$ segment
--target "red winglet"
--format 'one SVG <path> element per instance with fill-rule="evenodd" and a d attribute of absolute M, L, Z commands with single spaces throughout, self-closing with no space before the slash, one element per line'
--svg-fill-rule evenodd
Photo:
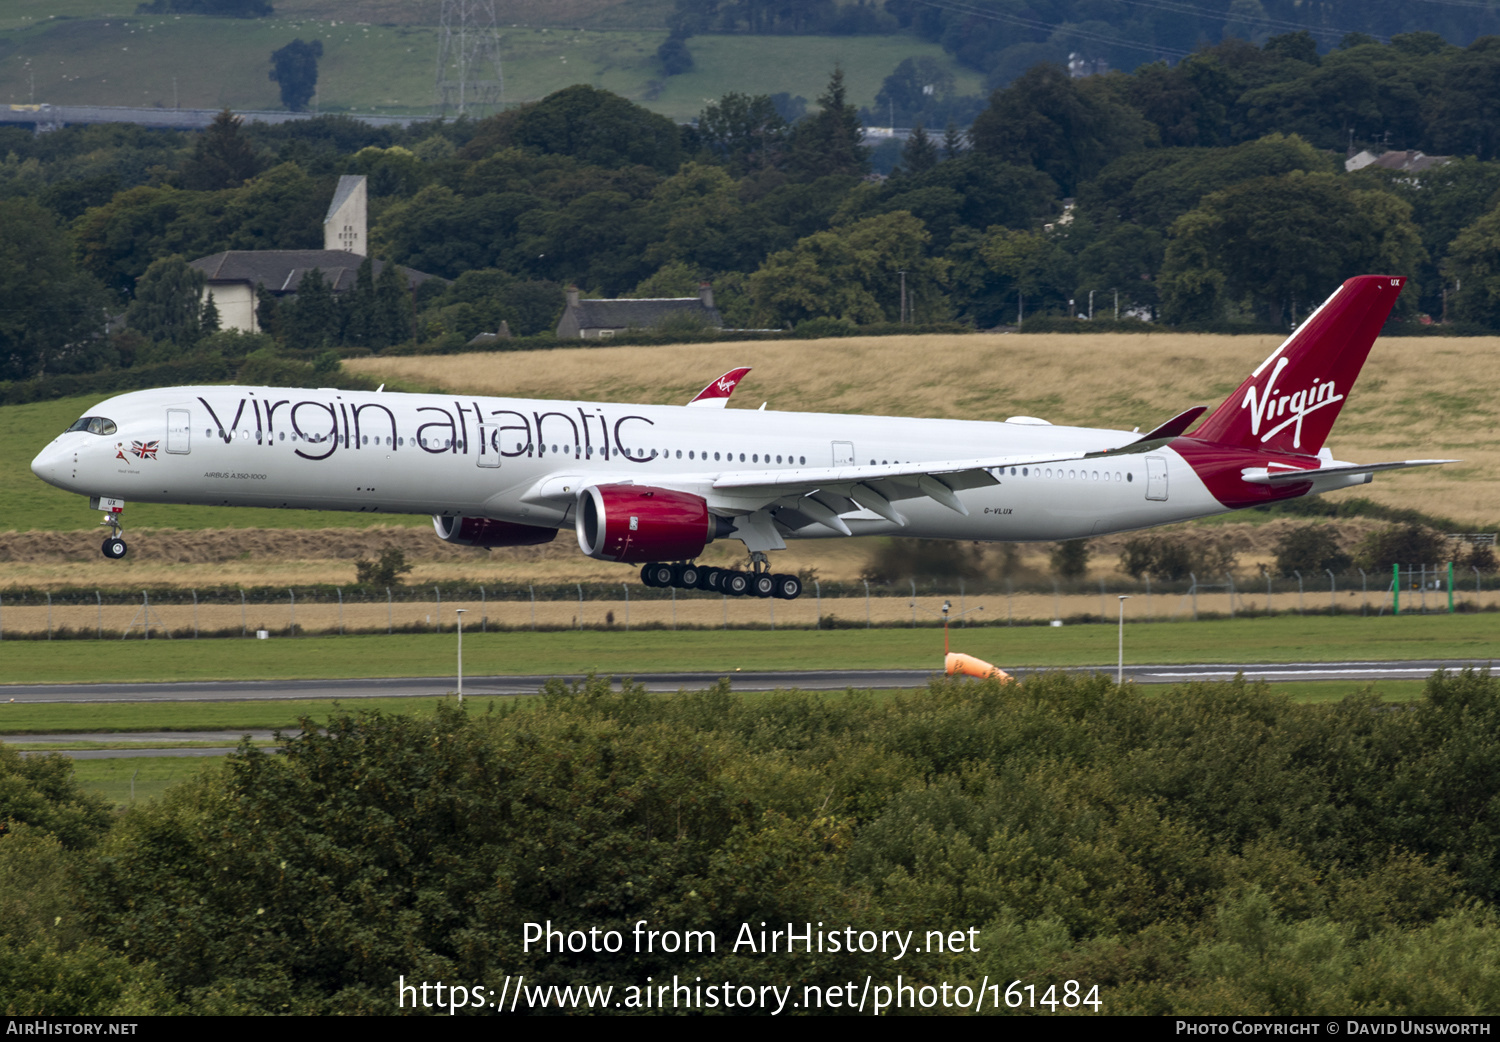
<path fill-rule="evenodd" d="M 710 383 L 687 404 L 691 406 L 724 408 L 738 383 L 751 371 L 752 367 L 742 367 L 731 370 Z"/>

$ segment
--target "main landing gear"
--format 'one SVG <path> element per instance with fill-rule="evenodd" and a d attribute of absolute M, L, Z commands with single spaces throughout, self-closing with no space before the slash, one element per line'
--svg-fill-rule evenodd
<path fill-rule="evenodd" d="M 750 572 L 702 566 L 694 563 L 653 563 L 645 565 L 641 572 L 642 582 L 648 587 L 690 589 L 735 596 L 750 596 L 791 600 L 797 598 L 802 591 L 802 581 L 794 574 L 770 574 L 765 553 L 751 553 L 751 568 Z"/>

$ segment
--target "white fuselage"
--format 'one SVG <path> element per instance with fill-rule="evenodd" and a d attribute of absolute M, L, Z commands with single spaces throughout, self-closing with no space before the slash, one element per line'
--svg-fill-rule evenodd
<path fill-rule="evenodd" d="M 577 494 L 587 486 L 620 483 L 666 487 L 701 495 L 714 512 L 729 516 L 750 514 L 758 505 L 733 488 L 715 487 L 727 475 L 793 483 L 808 472 L 962 460 L 984 467 L 999 483 L 958 492 L 967 516 L 926 497 L 901 502 L 904 528 L 864 508 L 839 515 L 853 533 L 1003 541 L 1059 540 L 1140 528 L 1226 511 L 1181 456 L 1165 446 L 1108 457 L 1027 462 L 1121 449 L 1140 435 L 1113 430 L 1011 423 L 415 394 L 211 386 L 133 392 L 106 400 L 89 412 L 116 425 L 109 435 L 70 430 L 38 454 L 32 469 L 47 482 L 77 493 L 126 501 L 484 517 L 536 526 L 572 525 Z M 813 523 L 787 535 L 825 538 L 835 531 Z"/>

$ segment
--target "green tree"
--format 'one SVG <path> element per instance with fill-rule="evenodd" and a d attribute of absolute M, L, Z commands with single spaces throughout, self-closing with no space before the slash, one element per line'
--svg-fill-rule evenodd
<path fill-rule="evenodd" d="M 351 291 L 345 294 L 341 302 L 344 343 L 353 346 L 379 347 L 390 346 L 386 343 L 374 344 L 377 325 L 377 302 L 373 264 L 371 258 L 367 257 L 361 262 L 356 274 L 355 285 Z"/>
<path fill-rule="evenodd" d="M 1355 555 L 1355 561 L 1358 566 L 1374 571 L 1389 571 L 1393 565 L 1416 566 L 1442 564 L 1450 559 L 1447 542 L 1441 534 L 1432 529 L 1416 523 L 1391 527 L 1373 531 L 1362 540 Z"/>
<path fill-rule="evenodd" d="M 994 93 L 987 108 L 976 119 L 969 133 L 975 150 L 994 159 L 1033 166 L 1051 176 L 1065 195 L 1073 195 L 1078 185 L 1094 175 L 1115 157 L 1144 147 L 1149 137 L 1149 127 L 1136 110 L 1111 98 L 1105 87 L 1070 78 L 1065 70 L 1052 64 L 1037 64 L 1008 87 Z"/>
<path fill-rule="evenodd" d="M 713 156 L 726 163 L 738 174 L 775 167 L 783 158 L 789 127 L 767 95 L 749 96 L 737 93 L 731 93 L 707 105 L 699 117 L 698 130 L 704 144 Z"/>
<path fill-rule="evenodd" d="M 1087 574 L 1090 549 L 1087 539 L 1074 539 L 1055 544 L 1050 556 L 1050 568 L 1059 578 L 1071 581 L 1081 579 Z"/>
<path fill-rule="evenodd" d="M 308 44 L 299 38 L 291 43 L 272 52 L 271 59 L 273 67 L 269 74 L 269 79 L 279 84 L 282 103 L 289 111 L 304 111 L 316 92 L 318 74 L 317 63 L 323 53 L 322 41 L 317 39 Z"/>
<path fill-rule="evenodd" d="M 639 163 L 666 175 L 675 170 L 683 158 L 680 133 L 674 122 L 612 93 L 585 85 L 575 85 L 557 92 L 521 110 L 513 121 L 510 137 L 514 145 L 548 154 L 570 156 L 589 164 L 613 168 Z"/>
<path fill-rule="evenodd" d="M 413 566 L 407 563 L 403 550 L 396 548 L 388 548 L 381 553 L 376 561 L 360 560 L 356 562 L 356 583 L 362 585 L 386 586 L 401 585 L 404 581 L 403 576 L 412 571 Z"/>
<path fill-rule="evenodd" d="M 687 45 L 688 36 L 673 31 L 659 47 L 656 54 L 666 75 L 671 76 L 683 74 L 692 71 L 695 62 Z"/>
<path fill-rule="evenodd" d="M 106 360 L 107 344 L 102 337 L 110 297 L 95 280 L 75 269 L 66 239 L 49 214 L 34 202 L 23 200 L 0 200 L 0 379 L 26 379 L 52 372 L 88 371 L 99 367 Z"/>
<path fill-rule="evenodd" d="M 340 320 L 339 307 L 330 284 L 325 280 L 321 271 L 315 268 L 305 273 L 298 285 L 294 299 L 282 305 L 281 321 L 287 347 L 296 350 L 313 350 L 332 346 L 340 340 Z"/>
<path fill-rule="evenodd" d="M 149 267 L 137 286 L 135 298 L 125 315 L 130 327 L 151 341 L 172 344 L 182 351 L 193 347 L 205 333 L 204 319 L 207 306 L 204 296 L 206 277 L 203 272 L 189 266 L 181 256 L 174 255 L 156 262 Z M 215 306 L 214 318 L 217 325 L 217 310 Z"/>
<path fill-rule="evenodd" d="M 181 187 L 196 191 L 212 191 L 239 187 L 257 174 L 260 165 L 253 148 L 241 131 L 242 119 L 226 108 L 218 114 L 208 128 L 197 138 L 192 156 L 183 164 L 180 173 Z"/>
<path fill-rule="evenodd" d="M 1326 570 L 1341 572 L 1348 569 L 1353 563 L 1352 557 L 1341 549 L 1336 531 L 1325 525 L 1307 525 L 1288 531 L 1278 541 L 1274 549 L 1276 566 L 1281 575 L 1289 577 L 1300 571 L 1304 576 L 1321 573 Z"/>
<path fill-rule="evenodd" d="M 1450 286 L 1456 286 L 1448 295 L 1449 317 L 1475 322 L 1494 328 L 1500 328 L 1500 206 L 1461 231 L 1448 247 L 1448 255 L 1443 267 L 1444 276 Z"/>
<path fill-rule="evenodd" d="M 862 175 L 869 170 L 868 151 L 862 146 L 863 130 L 856 108 L 848 102 L 844 75 L 840 67 L 835 67 L 826 92 L 818 98 L 819 112 L 796 123 L 792 130 L 787 165 L 792 175 L 804 180 L 812 180 L 831 175 Z"/>
<path fill-rule="evenodd" d="M 399 265 L 385 262 L 375 283 L 375 316 L 369 330 L 370 346 L 378 348 L 409 342 L 412 338 L 412 304 L 410 291 L 405 273 Z"/>
<path fill-rule="evenodd" d="M 908 307 L 916 322 L 935 320 L 946 316 L 946 301 L 941 290 L 949 269 L 946 260 L 927 256 L 925 249 L 930 237 L 920 221 L 909 213 L 899 211 L 870 218 L 803 238 L 791 249 L 773 254 L 751 278 L 751 292 L 762 321 L 795 325 L 808 319 L 829 316 L 857 323 L 896 321 L 899 317 L 901 274 L 905 270 Z"/>
<path fill-rule="evenodd" d="M 939 161 L 939 153 L 936 145 L 919 122 L 902 149 L 899 172 L 904 175 L 918 175 L 926 172 L 937 166 Z"/>
<path fill-rule="evenodd" d="M 876 118 L 887 115 L 894 120 L 894 125 L 910 125 L 931 117 L 939 107 L 952 99 L 955 81 L 952 74 L 939 60 L 929 57 L 905 58 L 884 81 L 876 96 L 874 114 Z"/>
<path fill-rule="evenodd" d="M 1385 192 L 1358 190 L 1334 175 L 1293 173 L 1244 183 L 1206 197 L 1200 207 L 1174 223 L 1163 269 L 1162 292 L 1165 314 L 1169 321 L 1212 318 L 1226 295 L 1230 302 L 1247 301 L 1270 322 L 1300 321 L 1347 277 L 1372 272 L 1406 273 L 1418 268 L 1425 256 L 1407 204 Z"/>

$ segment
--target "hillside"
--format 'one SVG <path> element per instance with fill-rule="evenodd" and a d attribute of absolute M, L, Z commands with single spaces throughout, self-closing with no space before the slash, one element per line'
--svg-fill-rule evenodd
<path fill-rule="evenodd" d="M 280 110 L 278 86 L 268 79 L 270 52 L 296 39 L 323 41 L 317 108 L 324 112 L 426 114 L 431 110 L 438 43 L 438 3 L 278 2 L 276 16 L 253 21 L 187 16 L 134 16 L 135 4 L 109 0 L 68 0 L 43 6 L 32 0 L 15 0 L 0 10 L 0 102 Z M 692 42 L 695 70 L 666 79 L 654 54 L 665 37 L 663 1 L 546 3 L 502 3 L 502 59 L 507 103 L 535 100 L 577 82 L 607 89 L 680 121 L 695 117 L 708 102 L 730 92 L 819 96 L 836 62 L 845 69 L 853 103 L 871 106 L 884 78 L 908 57 L 931 57 L 951 70 L 961 93 L 979 93 L 982 77 L 957 65 L 938 45 L 907 36 L 698 36 Z"/>

